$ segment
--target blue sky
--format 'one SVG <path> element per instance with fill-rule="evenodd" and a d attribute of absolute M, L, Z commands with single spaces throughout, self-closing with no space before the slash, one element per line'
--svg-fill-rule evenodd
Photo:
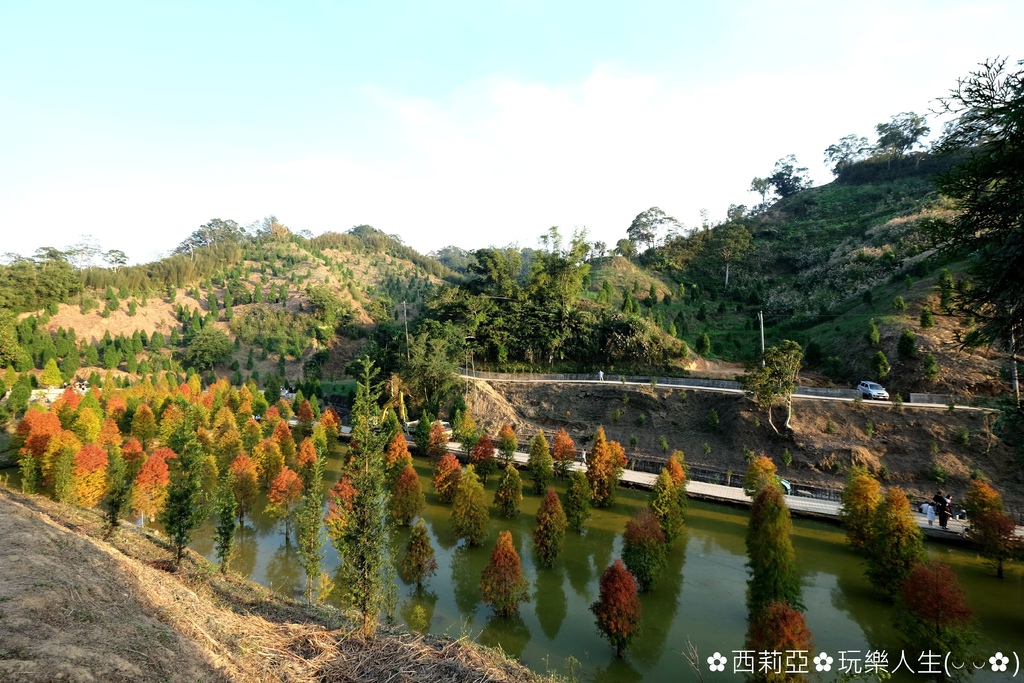
<path fill-rule="evenodd" d="M 515 243 L 531 247 L 548 227 L 587 228 L 592 238 L 614 244 L 637 213 L 655 204 L 692 227 L 703 209 L 720 219 L 730 203 L 754 204 L 749 179 L 769 173 L 776 159 L 794 152 L 818 184 L 831 180 L 821 156 L 825 147 L 850 132 L 873 138 L 873 125 L 903 110 L 924 113 L 981 59 L 1002 55 L 1019 60 L 1024 3 L 1004 0 L 979 1 L 812 2 L 805 0 L 698 2 L 289 2 L 0 2 L 0 224 L 4 225 L 1 252 L 31 253 L 37 246 L 67 246 L 86 234 L 140 262 L 156 258 L 213 216 L 248 224 L 272 213 L 295 230 L 341 230 L 367 222 L 426 252 L 452 243 L 468 248 Z"/>

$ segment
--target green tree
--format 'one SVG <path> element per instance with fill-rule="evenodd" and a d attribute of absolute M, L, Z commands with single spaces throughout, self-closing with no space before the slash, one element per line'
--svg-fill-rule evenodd
<path fill-rule="evenodd" d="M 833 165 L 832 174 L 839 177 L 844 171 L 855 163 L 864 159 L 870 154 L 871 146 L 867 138 L 851 134 L 845 136 L 825 150 L 825 159 L 826 163 Z"/>
<path fill-rule="evenodd" d="M 472 465 L 468 465 L 460 480 L 455 494 L 450 521 L 457 538 L 466 540 L 469 546 L 481 545 L 486 538 L 489 522 L 489 514 L 485 496 L 484 487 L 475 473 Z"/>
<path fill-rule="evenodd" d="M 558 495 L 552 487 L 548 489 L 538 511 L 533 536 L 534 549 L 542 566 L 551 567 L 563 548 L 568 523 Z"/>
<path fill-rule="evenodd" d="M 131 500 L 132 496 L 133 480 L 127 464 L 121 455 L 119 448 L 113 448 L 107 463 L 107 494 L 105 504 L 106 512 L 105 516 L 108 533 L 112 535 L 119 526 L 121 514 L 125 511 Z"/>
<path fill-rule="evenodd" d="M 657 239 L 658 232 L 664 228 L 669 230 L 679 227 L 679 222 L 674 218 L 657 207 L 652 207 L 637 215 L 627 229 L 627 237 L 635 245 L 645 245 L 649 248 L 653 246 Z"/>
<path fill-rule="evenodd" d="M 711 248 L 724 267 L 724 287 L 728 288 L 731 265 L 742 260 L 753 250 L 752 237 L 748 229 L 740 224 L 730 223 L 715 229 Z"/>
<path fill-rule="evenodd" d="M 926 123 L 926 118 L 911 112 L 905 112 L 892 116 L 889 122 L 877 124 L 875 128 L 878 136 L 876 145 L 877 149 L 887 152 L 890 160 L 898 159 L 919 144 L 920 139 L 930 132 L 930 128 Z"/>
<path fill-rule="evenodd" d="M 591 489 L 584 472 L 577 470 L 570 475 L 567 492 L 567 499 L 565 510 L 568 525 L 578 533 L 582 533 L 585 524 L 590 515 Z"/>
<path fill-rule="evenodd" d="M 217 364 L 227 361 L 232 356 L 233 346 L 227 335 L 219 330 L 209 327 L 200 330 L 192 337 L 183 355 L 183 361 L 186 366 L 202 371 L 208 370 Z"/>
<path fill-rule="evenodd" d="M 923 306 L 920 315 L 920 325 L 922 329 L 927 329 L 935 326 L 934 316 L 930 306 Z"/>
<path fill-rule="evenodd" d="M 959 80 L 957 86 L 941 102 L 945 112 L 956 116 L 938 145 L 938 150 L 943 153 L 966 152 L 966 160 L 938 178 L 940 192 L 954 201 L 957 210 L 947 218 L 934 221 L 930 229 L 944 255 L 967 260 L 966 272 L 973 286 L 958 291 L 956 299 L 959 308 L 980 323 L 970 339 L 977 343 L 1003 342 L 1012 349 L 1024 330 L 1024 277 L 1024 243 L 1019 237 L 1024 231 L 1024 126 L 1020 126 L 1020 114 L 1024 101 L 1024 69 L 1008 72 L 1005 58 L 984 62 L 979 69 Z"/>
<path fill-rule="evenodd" d="M 58 366 L 57 361 L 53 358 L 49 358 L 46 363 L 44 369 L 39 378 L 39 383 L 46 387 L 53 387 L 63 385 L 63 377 Z"/>
<path fill-rule="evenodd" d="M 355 491 L 345 526 L 331 537 L 341 559 L 341 587 L 348 600 L 360 613 L 363 637 L 372 637 L 376 631 L 379 618 L 393 589 L 393 569 L 388 545 L 390 536 L 388 496 L 384 481 L 383 452 L 386 444 L 387 432 L 381 428 L 378 402 L 381 392 L 375 381 L 376 370 L 372 361 L 365 357 L 360 364 L 361 373 L 352 407 L 352 440 L 360 446 L 353 456 L 349 472 Z"/>
<path fill-rule="evenodd" d="M 898 355 L 901 359 L 906 360 L 912 359 L 917 357 L 917 342 L 916 335 L 909 329 L 905 328 L 901 333 L 897 346 Z"/>
<path fill-rule="evenodd" d="M 221 572 L 225 574 L 233 551 L 235 533 L 238 525 L 237 518 L 238 505 L 234 495 L 232 478 L 230 474 L 222 480 L 218 488 L 216 503 L 217 521 L 214 534 L 215 550 Z"/>
<path fill-rule="evenodd" d="M 698 336 L 695 348 L 698 355 L 702 356 L 706 356 L 711 353 L 712 348 L 710 338 L 706 333 L 702 333 Z"/>
<path fill-rule="evenodd" d="M 188 413 L 178 429 L 178 438 L 187 440 L 177 458 L 173 459 L 170 480 L 165 504 L 158 516 L 159 522 L 163 525 L 175 551 L 176 562 L 179 566 L 185 549 L 191 540 L 194 532 L 205 519 L 207 511 L 202 503 L 203 496 L 202 485 L 202 468 L 205 455 L 201 446 L 195 437 L 195 422 Z"/>
<path fill-rule="evenodd" d="M 877 379 L 881 381 L 885 379 L 890 372 L 891 368 L 885 353 L 881 350 L 879 350 L 872 359 L 872 368 Z"/>
<path fill-rule="evenodd" d="M 422 588 L 424 580 L 435 574 L 438 568 L 433 548 L 430 543 L 429 534 L 426 524 L 422 518 L 413 526 L 400 567 L 400 574 L 407 583 L 415 583 L 418 588 Z"/>
<path fill-rule="evenodd" d="M 769 347 L 764 354 L 764 366 L 751 368 L 743 377 L 741 383 L 744 389 L 767 414 L 769 423 L 775 432 L 779 433 L 772 418 L 772 406 L 780 402 L 787 407 L 787 415 L 784 429 L 789 430 L 792 416 L 792 396 L 797 387 L 797 379 L 803 357 L 802 347 L 796 342 L 786 339 L 781 345 Z"/>
<path fill-rule="evenodd" d="M 872 318 L 868 323 L 867 331 L 865 337 L 866 341 L 872 346 L 877 346 L 880 342 L 880 331 Z"/>
<path fill-rule="evenodd" d="M 862 553 L 867 551 L 873 532 L 873 522 L 881 497 L 879 482 L 863 467 L 853 467 L 849 472 L 842 495 L 842 505 L 840 509 L 840 518 L 846 530 L 847 543 L 853 552 Z"/>
<path fill-rule="evenodd" d="M 542 430 L 531 440 L 527 468 L 530 474 L 534 493 L 541 494 L 554 477 L 553 461 L 546 438 Z"/>
<path fill-rule="evenodd" d="M 516 467 L 510 465 L 505 468 L 495 493 L 494 504 L 504 517 L 511 519 L 518 515 L 520 510 L 520 503 L 523 497 L 522 492 L 522 482 Z"/>
<path fill-rule="evenodd" d="M 299 560 L 307 580 L 306 594 L 308 603 L 313 603 L 315 581 L 323 575 L 324 547 L 325 540 L 323 518 L 324 495 L 323 476 L 326 459 L 326 452 L 318 452 L 316 459 L 310 468 L 307 484 L 304 490 L 302 502 L 296 514 L 296 532 Z"/>
<path fill-rule="evenodd" d="M 781 199 L 785 199 L 811 186 L 806 167 L 797 167 L 798 162 L 793 154 L 778 160 L 771 175 L 766 179 Z"/>
<path fill-rule="evenodd" d="M 901 487 L 891 487 L 877 509 L 872 524 L 871 537 L 867 544 L 867 578 L 871 584 L 891 598 L 895 598 L 903 582 L 910 574 L 914 567 L 924 559 L 924 550 L 922 542 L 922 533 L 911 511 L 909 500 Z"/>
<path fill-rule="evenodd" d="M 498 435 L 497 446 L 500 453 L 506 464 L 511 463 L 515 452 L 518 448 L 518 444 L 515 432 L 509 423 L 504 423 L 500 429 Z"/>
<path fill-rule="evenodd" d="M 673 480 L 667 468 L 663 468 L 656 481 L 648 506 L 657 518 L 667 542 L 671 544 L 682 535 L 684 523 L 684 513 L 685 491 L 680 492 L 680 488 Z"/>
<path fill-rule="evenodd" d="M 749 572 L 747 602 L 750 615 L 755 616 L 773 602 L 781 600 L 797 611 L 803 609 L 799 574 L 796 567 L 795 554 L 791 540 L 792 524 L 790 514 L 782 495 L 775 486 L 765 486 L 759 490 L 752 503 L 746 538 L 748 558 L 747 567 Z"/>

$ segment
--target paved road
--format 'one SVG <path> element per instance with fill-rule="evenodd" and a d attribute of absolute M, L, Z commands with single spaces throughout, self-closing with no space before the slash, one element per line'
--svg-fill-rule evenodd
<path fill-rule="evenodd" d="M 487 382 L 504 382 L 538 384 L 587 384 L 611 386 L 619 385 L 624 386 L 650 386 L 650 381 L 614 381 L 607 379 L 603 381 L 596 380 L 568 379 L 492 379 L 480 378 L 460 373 L 460 378 L 467 380 L 473 380 Z M 815 400 L 852 403 L 860 399 L 863 404 L 892 407 L 892 402 L 888 401 L 839 397 L 809 395 L 805 394 L 793 394 L 793 400 Z M 738 389 L 690 384 L 686 384 L 684 377 L 679 384 L 662 384 L 658 386 L 697 391 L 702 391 L 726 394 L 744 394 L 743 389 Z M 921 403 L 903 402 L 903 408 L 949 410 L 949 404 Z M 956 404 L 955 410 L 991 412 L 995 409 Z"/>

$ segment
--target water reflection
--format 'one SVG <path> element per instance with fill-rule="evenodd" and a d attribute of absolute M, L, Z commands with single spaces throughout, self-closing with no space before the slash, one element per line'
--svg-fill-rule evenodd
<path fill-rule="evenodd" d="M 531 637 L 531 633 L 522 616 L 518 612 L 508 616 L 500 616 L 492 614 L 488 617 L 486 624 L 479 636 L 479 642 L 489 647 L 500 647 L 502 651 L 520 660 Z"/>
<path fill-rule="evenodd" d="M 535 607 L 536 615 L 545 636 L 552 641 L 556 639 L 568 611 L 568 599 L 564 588 L 563 565 L 557 562 L 553 568 L 544 568 L 537 570 L 532 597 Z"/>
<path fill-rule="evenodd" d="M 235 545 L 230 564 L 230 569 L 245 576 L 250 576 L 255 572 L 258 548 L 257 536 L 253 528 L 245 524 L 237 530 L 235 538 Z"/>
<path fill-rule="evenodd" d="M 685 532 L 669 551 L 667 566 L 657 581 L 653 591 L 642 596 L 643 610 L 642 628 L 646 631 L 646 637 L 640 640 L 632 651 L 632 655 L 638 660 L 649 665 L 656 663 L 661 657 L 669 636 L 669 629 L 663 627 L 664 624 L 670 624 L 675 622 L 684 583 L 683 568 L 686 561 L 686 550 L 688 538 Z"/>
<path fill-rule="evenodd" d="M 290 544 L 282 544 L 273 554 L 267 564 L 266 571 L 266 577 L 270 586 L 277 592 L 294 597 L 300 596 L 304 587 L 305 578 L 303 574 L 295 547 Z"/>
<path fill-rule="evenodd" d="M 401 603 L 399 613 L 402 620 L 410 629 L 423 633 L 428 632 L 434 620 L 434 612 L 438 597 L 437 593 L 423 589 L 417 589 Z"/>
<path fill-rule="evenodd" d="M 485 551 L 481 548 L 458 547 L 453 551 L 451 558 L 451 581 L 456 607 L 463 618 L 470 618 L 475 614 L 481 599 L 480 587 L 481 573 L 486 561 L 480 559 Z"/>

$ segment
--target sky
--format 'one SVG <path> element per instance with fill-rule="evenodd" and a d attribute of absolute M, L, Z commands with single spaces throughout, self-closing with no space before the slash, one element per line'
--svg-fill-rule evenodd
<path fill-rule="evenodd" d="M 158 259 L 210 218 L 232 219 L 245 226 L 272 214 L 295 231 L 324 232 L 371 224 L 425 253 L 452 244 L 468 249 L 511 244 L 534 247 L 551 225 L 614 245 L 637 214 L 654 205 L 691 227 L 699 225 L 701 209 L 719 221 L 730 204 L 756 204 L 750 179 L 770 174 L 777 159 L 793 153 L 817 185 L 832 180 L 822 151 L 847 133 L 875 138 L 874 126 L 905 110 L 925 114 L 982 60 L 999 56 L 1020 60 L 1024 5 L 1018 0 L 913 0 L 818 2 L 812 0 L 571 2 L 512 0 L 210 2 L 2 0 L 0 15 L 0 251 L 31 255 L 38 246 L 67 247 L 89 234 L 105 249 L 121 249 L 134 263 Z"/>

